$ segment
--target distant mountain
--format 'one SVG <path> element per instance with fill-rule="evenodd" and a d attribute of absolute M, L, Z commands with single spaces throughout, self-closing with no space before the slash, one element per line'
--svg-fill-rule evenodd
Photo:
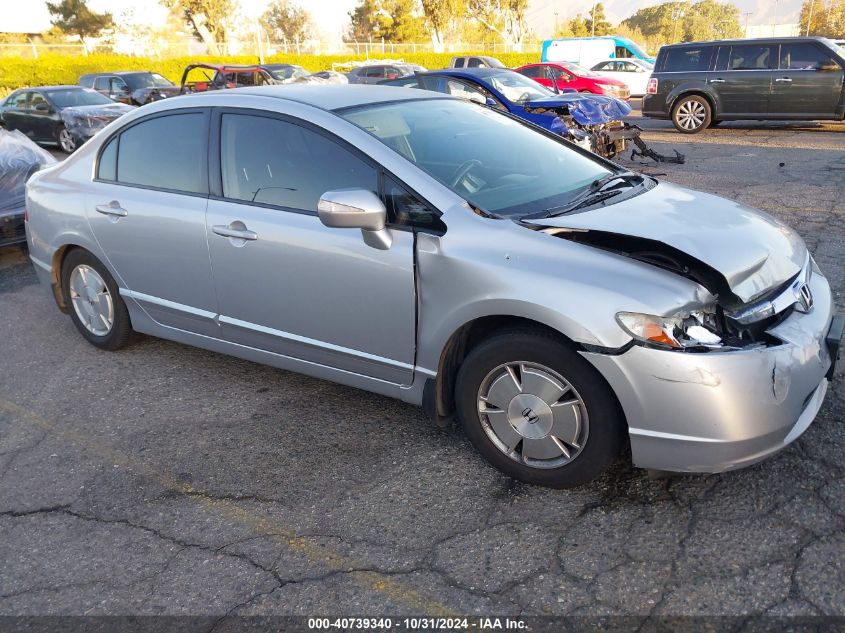
<path fill-rule="evenodd" d="M 749 25 L 797 23 L 803 0 L 736 0 L 732 2 L 739 8 L 742 15 L 741 24 L 745 26 L 746 13 L 751 13 L 747 17 Z M 570 18 L 579 12 L 586 14 L 591 10 L 592 4 L 589 0 L 581 0 L 577 2 L 556 0 L 530 0 L 527 16 L 530 27 L 541 37 L 549 36 L 554 30 L 555 14 L 557 10 L 559 22 Z M 640 8 L 662 4 L 654 0 L 606 0 L 604 4 L 608 18 L 611 22 L 616 23 L 629 16 Z"/>

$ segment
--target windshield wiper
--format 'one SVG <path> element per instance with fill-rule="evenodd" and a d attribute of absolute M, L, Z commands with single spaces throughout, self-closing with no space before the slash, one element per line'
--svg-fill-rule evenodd
<path fill-rule="evenodd" d="M 526 216 L 526 219 L 535 219 L 560 215 L 591 204 L 597 203 L 622 192 L 618 189 L 605 190 L 606 186 L 614 182 L 619 181 L 631 183 L 645 179 L 642 175 L 628 171 L 623 171 L 609 174 L 590 183 L 589 187 L 564 205 L 547 209 L 541 213 L 531 216 Z"/>

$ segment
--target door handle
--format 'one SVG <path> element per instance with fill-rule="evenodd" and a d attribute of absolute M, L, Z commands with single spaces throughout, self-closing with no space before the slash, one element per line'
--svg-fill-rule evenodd
<path fill-rule="evenodd" d="M 725 83 L 725 80 L 720 78 L 714 78 L 716 79 L 711 79 L 710 78 L 709 83 L 713 84 L 718 83 Z"/>
<path fill-rule="evenodd" d="M 128 214 L 127 210 L 123 209 L 118 201 L 114 200 L 105 205 L 98 205 L 95 207 L 96 211 L 102 214 L 107 215 L 121 217 L 126 217 Z"/>
<path fill-rule="evenodd" d="M 775 82 L 784 83 L 792 83 L 792 79 L 787 77 L 783 77 L 785 78 L 777 78 L 776 77 Z"/>
<path fill-rule="evenodd" d="M 258 236 L 256 232 L 246 229 L 242 222 L 238 221 L 232 223 L 229 225 L 216 225 L 212 226 L 212 231 L 219 236 L 253 241 L 258 239 Z"/>

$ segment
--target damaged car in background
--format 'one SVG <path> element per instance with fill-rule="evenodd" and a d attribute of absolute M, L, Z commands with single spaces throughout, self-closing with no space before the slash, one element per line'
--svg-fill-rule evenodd
<path fill-rule="evenodd" d="M 640 137 L 641 129 L 622 120 L 631 113 L 631 107 L 624 101 L 615 97 L 566 91 L 562 93 L 554 91 L 515 71 L 501 68 L 468 68 L 464 69 L 450 69 L 421 73 L 402 78 L 380 82 L 385 85 L 433 90 L 470 100 L 510 114 L 558 134 L 570 141 L 605 158 L 613 158 L 626 150 L 631 141 L 637 146 L 632 156 L 644 156 L 659 162 L 684 163 L 684 156 L 676 151 L 674 156 L 664 156 L 650 149 Z"/>
<path fill-rule="evenodd" d="M 32 140 L 39 143 L 58 144 L 65 153 L 71 153 L 88 140 L 98 131 L 114 120 L 136 107 L 116 102 L 92 89 L 76 86 L 47 86 L 16 90 L 5 101 L 0 112 L 3 126 L 9 130 L 19 130 Z"/>
<path fill-rule="evenodd" d="M 159 74 L 148 71 L 118 71 L 120 72 L 86 74 L 79 78 L 79 85 L 93 89 L 115 101 L 132 105 L 142 105 L 179 94 L 179 87 Z"/>
<path fill-rule="evenodd" d="M 435 92 L 374 86 L 288 85 L 220 91 L 150 104 L 130 114 L 61 164 L 35 173 L 27 186 L 28 240 L 34 270 L 85 339 L 103 350 L 125 347 L 136 331 L 355 386 L 422 406 L 438 425 L 458 419 L 474 445 L 497 469 L 518 480 L 555 487 L 582 485 L 607 469 L 630 443 L 633 465 L 658 470 L 715 473 L 756 463 L 795 441 L 816 418 L 833 374 L 845 319 L 836 315 L 830 285 L 799 236 L 779 220 L 741 204 L 627 171 L 549 131 L 505 113 Z M 377 432 L 391 435 L 390 423 Z"/>
<path fill-rule="evenodd" d="M 43 167 L 56 163 L 55 159 L 46 151 L 38 146 L 19 131 L 0 130 L 0 247 L 25 242 L 24 218 L 25 214 L 25 185 L 30 176 Z"/>

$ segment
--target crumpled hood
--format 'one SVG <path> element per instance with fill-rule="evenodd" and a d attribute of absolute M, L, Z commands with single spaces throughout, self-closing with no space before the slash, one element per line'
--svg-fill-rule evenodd
<path fill-rule="evenodd" d="M 556 96 L 532 100 L 522 105 L 529 109 L 539 108 L 548 109 L 565 107 L 576 122 L 581 125 L 588 125 L 618 121 L 630 114 L 632 109 L 627 103 L 614 97 L 599 95 L 579 93 L 564 93 Z"/>
<path fill-rule="evenodd" d="M 144 101 L 148 96 L 152 95 L 157 99 L 175 96 L 179 94 L 180 90 L 178 86 L 159 86 L 157 87 L 148 87 L 136 89 L 132 93 L 133 98 L 137 101 Z"/>
<path fill-rule="evenodd" d="M 101 105 L 76 106 L 68 107 L 61 109 L 61 116 L 66 122 L 68 117 L 77 117 L 81 116 L 103 118 L 111 118 L 115 119 L 129 111 L 135 109 L 135 106 L 118 103 Z"/>
<path fill-rule="evenodd" d="M 661 183 L 646 193 L 603 207 L 558 217 L 530 220 L 525 223 L 542 226 L 589 230 L 637 237 L 660 242 L 681 251 L 713 268 L 722 275 L 733 293 L 745 303 L 798 275 L 807 260 L 807 250 L 803 240 L 788 226 L 765 213 L 714 195 L 693 191 L 670 184 Z"/>

